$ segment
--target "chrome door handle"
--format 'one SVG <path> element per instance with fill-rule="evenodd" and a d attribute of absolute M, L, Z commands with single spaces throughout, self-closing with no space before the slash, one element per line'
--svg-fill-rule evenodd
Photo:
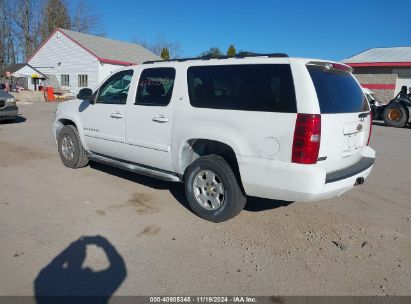
<path fill-rule="evenodd" d="M 163 115 L 156 115 L 158 116 L 154 116 L 152 119 L 152 121 L 160 123 L 164 123 L 169 121 L 169 119 Z"/>
<path fill-rule="evenodd" d="M 117 119 L 125 117 L 124 116 L 124 115 L 118 112 L 113 112 L 115 113 L 112 113 L 111 112 L 110 117 L 115 118 Z"/>

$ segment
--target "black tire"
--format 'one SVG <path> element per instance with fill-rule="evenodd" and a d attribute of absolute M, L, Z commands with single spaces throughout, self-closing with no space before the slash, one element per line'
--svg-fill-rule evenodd
<path fill-rule="evenodd" d="M 184 180 L 185 191 L 188 202 L 194 213 L 195 213 L 202 218 L 212 222 L 221 222 L 229 220 L 239 214 L 243 209 L 246 202 L 246 198 L 233 171 L 228 163 L 221 157 L 217 155 L 207 155 L 196 160 L 188 167 L 185 173 Z M 224 194 L 221 206 L 216 209 L 210 210 L 200 204 L 196 197 L 196 192 L 199 189 L 194 184 L 195 179 L 200 172 L 205 170 L 210 171 L 216 175 L 224 187 Z"/>
<path fill-rule="evenodd" d="M 408 114 L 409 115 L 407 110 L 405 106 L 400 103 L 396 102 L 393 102 L 385 106 L 385 108 L 383 112 L 383 117 L 384 121 L 388 126 L 400 128 L 404 127 L 407 123 L 409 118 Z"/>
<path fill-rule="evenodd" d="M 80 140 L 76 127 L 72 125 L 68 125 L 63 127 L 59 133 L 58 140 L 58 150 L 62 161 L 65 166 L 71 168 L 81 168 L 87 166 L 89 160 Z M 73 145 L 73 156 L 70 158 L 65 157 L 62 150 L 62 143 L 64 138 L 68 139 L 68 138 L 72 141 Z"/>

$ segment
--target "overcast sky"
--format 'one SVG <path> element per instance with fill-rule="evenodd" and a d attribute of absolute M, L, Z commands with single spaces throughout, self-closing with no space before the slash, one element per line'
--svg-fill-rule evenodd
<path fill-rule="evenodd" d="M 95 1 L 96 8 L 102 17 L 108 39 L 131 40 L 135 38 L 142 40 L 152 40 L 160 36 L 181 44 L 183 56 L 195 56 L 212 46 L 218 46 L 225 52 L 231 42 L 238 49 L 263 53 L 276 52 L 284 52 L 292 56 L 340 60 L 370 48 L 376 47 L 411 46 L 411 1 L 402 0 L 396 1 L 369 0 L 365 1 L 319 1 L 315 0 L 309 1 L 261 1 L 257 0 L 239 1 L 219 0 L 195 1 L 161 1 L 120 0 L 114 1 Z"/>

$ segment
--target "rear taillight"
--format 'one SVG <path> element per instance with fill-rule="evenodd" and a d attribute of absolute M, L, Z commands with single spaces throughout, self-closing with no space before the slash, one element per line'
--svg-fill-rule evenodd
<path fill-rule="evenodd" d="M 370 116 L 369 114 L 370 120 L 370 125 L 369 134 L 368 138 L 367 145 L 368 146 L 370 142 L 372 131 L 372 111 L 370 111 Z"/>
<path fill-rule="evenodd" d="M 292 152 L 292 162 L 302 164 L 313 164 L 317 163 L 318 156 L 320 147 L 321 133 L 321 115 L 317 114 L 297 114 L 293 143 Z"/>

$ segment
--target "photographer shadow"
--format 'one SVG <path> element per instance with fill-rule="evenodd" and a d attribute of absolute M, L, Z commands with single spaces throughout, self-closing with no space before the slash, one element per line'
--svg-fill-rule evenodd
<path fill-rule="evenodd" d="M 37 304 L 51 303 L 107 303 L 109 299 L 123 282 L 127 275 L 126 266 L 124 261 L 113 245 L 108 240 L 101 236 L 90 236 L 83 237 L 72 243 L 49 264 L 40 271 L 34 282 L 34 288 Z M 110 265 L 106 269 L 99 271 L 95 271 L 87 267 L 82 267 L 86 257 L 86 247 L 89 245 L 94 245 L 101 248 L 106 255 Z"/>

